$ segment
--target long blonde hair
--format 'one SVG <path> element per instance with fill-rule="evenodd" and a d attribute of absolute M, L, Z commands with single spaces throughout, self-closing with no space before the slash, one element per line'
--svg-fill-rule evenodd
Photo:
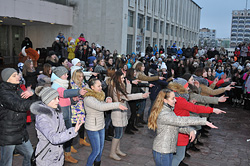
<path fill-rule="evenodd" d="M 158 116 L 160 113 L 163 107 L 164 101 L 164 99 L 168 99 L 170 97 L 170 93 L 173 92 L 172 90 L 168 89 L 165 89 L 161 90 L 157 96 L 152 108 L 151 111 L 148 121 L 148 128 L 154 130 L 154 132 L 157 128 L 157 120 Z"/>
<path fill-rule="evenodd" d="M 84 79 L 82 81 L 79 79 L 81 75 L 84 77 L 84 75 L 81 69 L 79 69 L 75 71 L 74 70 L 71 80 L 75 82 L 74 83 L 80 88 L 82 87 Z"/>
<path fill-rule="evenodd" d="M 35 71 L 34 66 L 32 68 L 30 67 L 32 63 L 33 65 L 33 61 L 31 59 L 27 59 L 24 63 L 23 70 L 23 72 L 22 72 L 25 77 L 27 74 L 27 72 L 34 72 Z"/>

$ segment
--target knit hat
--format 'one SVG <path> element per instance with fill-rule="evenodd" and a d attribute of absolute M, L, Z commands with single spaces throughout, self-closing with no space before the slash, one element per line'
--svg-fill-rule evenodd
<path fill-rule="evenodd" d="M 158 58 L 158 62 L 163 60 L 162 59 L 162 58 Z"/>
<path fill-rule="evenodd" d="M 71 78 L 73 75 L 74 71 L 81 69 L 83 69 L 79 66 L 72 66 L 71 69 Z"/>
<path fill-rule="evenodd" d="M 238 68 L 239 65 L 236 61 L 233 65 L 232 63 L 232 67 Z"/>
<path fill-rule="evenodd" d="M 4 68 L 6 69 L 2 70 L 1 75 L 2 80 L 5 82 L 7 82 L 7 81 L 13 73 L 18 72 L 13 68 Z"/>
<path fill-rule="evenodd" d="M 250 63 L 247 63 L 246 67 L 250 67 Z"/>
<path fill-rule="evenodd" d="M 181 77 L 187 81 L 192 77 L 192 74 L 188 73 L 186 73 Z"/>
<path fill-rule="evenodd" d="M 57 36 L 55 39 L 56 41 L 60 39 L 58 38 Z"/>
<path fill-rule="evenodd" d="M 81 61 L 77 58 L 74 58 L 72 61 L 73 66 L 74 66 L 79 62 Z"/>
<path fill-rule="evenodd" d="M 239 65 L 237 69 L 239 70 L 243 70 L 243 68 L 240 64 L 240 67 Z"/>
<path fill-rule="evenodd" d="M 186 80 L 182 78 L 179 77 L 173 80 L 174 84 L 175 83 L 181 84 L 180 85 L 184 86 L 184 88 L 187 88 L 188 87 L 188 83 L 187 80 Z"/>
<path fill-rule="evenodd" d="M 58 92 L 54 89 L 49 87 L 38 86 L 35 90 L 35 93 L 40 97 L 41 97 L 42 102 L 46 104 L 47 105 L 54 99 L 59 96 Z"/>
<path fill-rule="evenodd" d="M 60 78 L 61 76 L 67 73 L 68 73 L 68 71 L 65 67 L 61 66 L 57 67 L 53 70 L 53 72 L 56 76 Z"/>

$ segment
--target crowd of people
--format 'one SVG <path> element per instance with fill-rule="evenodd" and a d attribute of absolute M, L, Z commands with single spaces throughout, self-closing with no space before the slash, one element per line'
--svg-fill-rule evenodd
<path fill-rule="evenodd" d="M 105 141 L 112 141 L 109 158 L 119 161 L 128 154 L 121 151 L 123 133 L 133 135 L 146 125 L 151 130 L 156 131 L 152 149 L 156 166 L 170 166 L 187 165 L 182 160 L 186 157 L 191 157 L 186 150 L 201 151 L 195 146 L 204 144 L 199 141 L 199 137 L 207 137 L 208 129 L 215 128 L 209 118 L 212 113 L 219 114 L 227 112 L 213 107 L 215 105 L 226 101 L 234 107 L 250 108 L 250 47 L 245 44 L 239 45 L 235 50 L 235 56 L 229 56 L 224 48 L 210 48 L 186 47 L 178 48 L 175 43 L 167 48 L 148 45 L 144 53 L 118 54 L 116 50 L 112 52 L 104 47 L 94 43 L 90 45 L 82 33 L 77 39 L 69 37 L 67 42 L 62 33 L 59 33 L 52 45 L 41 71 L 34 67 L 34 62 L 30 59 L 18 64 L 18 70 L 11 68 L 6 68 L 1 72 L 0 95 L 0 104 L 1 108 L 0 117 L 0 139 L 1 155 L 0 166 L 11 166 L 14 150 L 24 156 L 23 165 L 29 166 L 31 158 L 36 158 L 36 165 L 63 165 L 64 161 L 72 163 L 78 162 L 71 153 L 78 153 L 71 142 L 79 134 L 79 145 L 91 146 L 92 151 L 86 162 L 87 166 L 100 166 Z M 33 150 L 26 127 L 31 121 L 30 112 L 35 115 L 35 128 L 37 132 L 38 142 L 34 151 Z M 32 41 L 23 42 L 21 47 L 32 47 Z M 146 110 L 146 102 L 150 102 L 150 108 Z"/>

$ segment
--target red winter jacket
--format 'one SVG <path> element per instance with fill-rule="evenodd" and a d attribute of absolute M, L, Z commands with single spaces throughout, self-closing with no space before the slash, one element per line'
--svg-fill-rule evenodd
<path fill-rule="evenodd" d="M 177 116 L 190 116 L 190 113 L 188 112 L 201 113 L 211 113 L 213 112 L 213 108 L 204 106 L 196 105 L 187 101 L 185 98 L 181 97 L 176 97 L 176 101 L 174 111 Z M 189 140 L 189 136 L 190 135 L 186 134 L 179 133 L 178 135 L 178 139 L 177 146 L 186 146 L 188 144 Z"/>
<path fill-rule="evenodd" d="M 224 79 L 221 79 L 217 82 L 216 87 L 220 87 L 224 82 Z M 206 79 L 208 82 L 210 86 L 214 81 L 212 81 L 206 78 Z"/>

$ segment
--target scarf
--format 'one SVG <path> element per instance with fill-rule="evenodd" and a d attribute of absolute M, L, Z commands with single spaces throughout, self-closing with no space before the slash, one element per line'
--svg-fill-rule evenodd
<path fill-rule="evenodd" d="M 69 81 L 67 80 L 57 79 L 56 78 L 53 82 L 57 84 L 66 89 L 68 89 L 69 83 Z"/>
<path fill-rule="evenodd" d="M 98 100 L 100 101 L 104 101 L 105 97 L 105 93 L 103 91 L 99 92 L 95 92 L 94 90 L 90 89 L 86 89 L 88 88 L 84 89 L 88 91 L 87 92 L 84 96 L 84 97 L 88 97 L 89 96 L 94 97 Z"/>

